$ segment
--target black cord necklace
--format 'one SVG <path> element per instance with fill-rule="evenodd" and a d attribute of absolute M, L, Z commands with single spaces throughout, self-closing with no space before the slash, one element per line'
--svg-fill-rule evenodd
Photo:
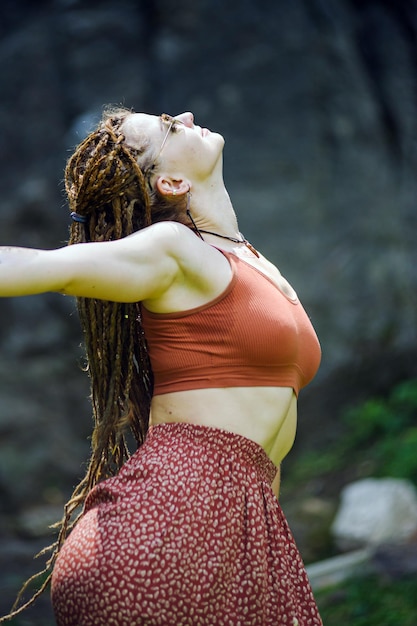
<path fill-rule="evenodd" d="M 228 240 L 235 243 L 244 244 L 255 256 L 259 258 L 259 254 L 255 248 L 245 238 L 242 233 L 238 233 L 241 235 L 242 239 L 237 239 L 239 238 L 224 235 L 211 231 L 198 228 L 195 223 L 191 215 L 190 211 L 186 211 L 193 225 L 194 229 L 202 240 L 203 238 L 201 233 L 208 234 L 221 238 Z"/>
<path fill-rule="evenodd" d="M 259 258 L 259 254 L 255 248 L 246 239 L 243 235 L 242 233 L 238 233 L 242 236 L 242 239 L 234 238 L 236 237 L 227 236 L 207 230 L 199 229 L 199 232 L 212 235 L 218 237 L 229 240 L 235 243 L 243 244 L 253 253 Z"/>

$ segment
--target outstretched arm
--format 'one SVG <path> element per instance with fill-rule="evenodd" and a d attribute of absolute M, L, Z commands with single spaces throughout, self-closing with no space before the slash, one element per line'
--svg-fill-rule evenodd
<path fill-rule="evenodd" d="M 155 298 L 166 291 L 175 279 L 179 269 L 175 251 L 178 234 L 176 230 L 178 225 L 166 222 L 152 226 L 123 239 L 110 242 L 82 243 L 51 250 L 43 250 L 14 247 L 0 247 L 0 296 L 9 297 L 37 294 L 50 291 L 76 296 L 124 302 L 132 302 L 149 298 Z"/>

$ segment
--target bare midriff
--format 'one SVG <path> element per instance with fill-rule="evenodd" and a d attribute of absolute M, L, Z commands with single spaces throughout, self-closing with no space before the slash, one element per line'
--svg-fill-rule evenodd
<path fill-rule="evenodd" d="M 297 420 L 297 398 L 293 389 L 286 387 L 232 387 L 222 388 L 199 389 L 169 393 L 154 396 L 151 409 L 151 425 L 165 423 L 188 423 L 228 430 L 252 440 L 260 445 L 275 465 L 278 466 L 291 448 L 295 439 Z"/>

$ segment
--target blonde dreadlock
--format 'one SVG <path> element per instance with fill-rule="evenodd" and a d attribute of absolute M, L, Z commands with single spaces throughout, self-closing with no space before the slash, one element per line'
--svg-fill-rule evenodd
<path fill-rule="evenodd" d="M 34 602 L 48 586 L 52 575 L 52 567 L 66 538 L 81 516 L 81 512 L 73 519 L 91 489 L 101 480 L 116 474 L 129 455 L 125 434 L 129 428 L 138 448 L 143 442 L 148 428 L 149 412 L 153 381 L 138 303 L 119 303 L 78 297 L 77 303 L 86 346 L 87 368 L 90 378 L 94 425 L 91 456 L 85 477 L 80 481 L 66 505 L 63 518 L 56 526 L 59 530 L 58 540 L 39 554 L 53 551 L 44 570 L 28 580 L 23 587 L 9 615 L 0 619 L 0 623 L 20 613 Z M 76 218 L 71 227 L 69 244 L 106 241 L 122 238 L 155 222 L 170 219 L 183 222 L 177 206 L 167 202 L 150 187 L 149 178 L 155 167 L 147 142 L 140 149 L 128 147 L 120 128 L 125 118 L 132 112 L 123 108 L 105 112 L 98 128 L 81 143 L 67 163 L 65 174 L 65 185 L 70 210 Z M 42 575 L 47 577 L 28 602 L 16 608 L 28 586 Z"/>

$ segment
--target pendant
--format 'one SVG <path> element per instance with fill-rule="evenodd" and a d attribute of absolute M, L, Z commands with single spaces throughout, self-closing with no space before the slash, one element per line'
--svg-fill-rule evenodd
<path fill-rule="evenodd" d="M 246 240 L 243 241 L 245 242 L 243 242 L 248 249 L 258 258 L 259 258 L 259 254 L 255 248 Z"/>

